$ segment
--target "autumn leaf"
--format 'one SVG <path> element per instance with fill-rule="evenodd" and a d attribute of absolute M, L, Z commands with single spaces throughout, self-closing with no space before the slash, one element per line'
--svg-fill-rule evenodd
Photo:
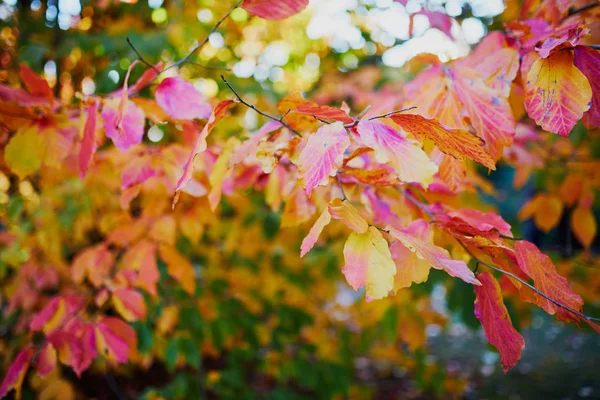
<path fill-rule="evenodd" d="M 294 112 L 310 115 L 314 116 L 316 118 L 327 121 L 336 121 L 341 122 L 345 124 L 350 124 L 354 122 L 354 119 L 349 116 L 348 113 L 336 107 L 321 105 L 314 105 L 309 102 L 300 105 L 296 108 L 295 107 Z"/>
<path fill-rule="evenodd" d="M 584 115 L 584 124 L 586 121 L 589 126 L 598 128 L 600 125 L 600 73 L 598 66 L 600 63 L 600 51 L 584 46 L 576 46 L 574 52 L 574 64 L 585 76 L 591 86 L 592 92 L 591 107 Z"/>
<path fill-rule="evenodd" d="M 42 164 L 45 152 L 44 139 L 43 137 L 34 126 L 25 126 L 12 137 L 4 150 L 4 160 L 12 172 L 22 179 L 38 171 Z"/>
<path fill-rule="evenodd" d="M 146 305 L 142 296 L 137 290 L 126 288 L 117 288 L 112 293 L 112 298 L 113 304 L 118 313 L 127 321 L 131 322 L 146 319 Z"/>
<path fill-rule="evenodd" d="M 433 182 L 433 177 L 438 168 L 429 158 L 425 152 L 412 141 L 404 137 L 399 133 L 387 125 L 378 121 L 360 121 L 358 124 L 358 132 L 362 143 L 366 146 L 374 149 L 377 161 L 383 163 L 389 162 L 396 172 L 400 180 L 406 182 L 416 182 L 421 184 L 426 187 Z"/>
<path fill-rule="evenodd" d="M 428 278 L 431 265 L 429 261 L 419 256 L 412 250 L 399 241 L 394 241 L 390 247 L 391 254 L 396 266 L 396 274 L 394 280 L 394 289 L 396 292 L 401 289 L 409 287 L 414 283 L 424 283 Z M 423 220 L 417 220 L 401 230 L 405 234 L 413 236 L 424 242 L 431 242 L 433 239 L 433 234 L 427 222 Z"/>
<path fill-rule="evenodd" d="M 504 373 L 515 366 L 518 361 L 525 346 L 524 338 L 519 334 L 513 326 L 506 307 L 503 301 L 503 297 L 498 282 L 488 271 L 481 273 L 477 276 L 482 285 L 474 287 L 476 297 L 475 302 L 475 315 L 482 325 L 487 339 L 500 353 L 501 363 Z"/>
<path fill-rule="evenodd" d="M 81 148 L 79 156 L 79 162 L 80 174 L 82 178 L 86 175 L 88 169 L 97 148 L 95 140 L 96 123 L 97 117 L 98 103 L 95 99 L 92 104 L 86 107 L 86 120 L 83 131 L 83 138 L 81 144 Z"/>
<path fill-rule="evenodd" d="M 196 155 L 206 150 L 207 143 L 206 138 L 212 129 L 223 117 L 229 107 L 236 102 L 233 100 L 225 100 L 218 103 L 214 108 L 206 124 L 197 138 L 194 144 L 194 146 L 183 169 L 183 173 L 177 183 L 176 192 L 180 191 L 192 179 L 193 169 L 193 162 Z M 176 203 L 177 198 L 175 198 L 173 203 Z"/>
<path fill-rule="evenodd" d="M 392 237 L 397 240 L 417 255 L 421 259 L 426 260 L 433 268 L 446 271 L 450 275 L 461 279 L 468 283 L 475 285 L 480 285 L 480 283 L 475 277 L 473 273 L 467 266 L 465 262 L 461 260 L 452 260 L 447 250 L 430 243 L 415 235 L 411 230 L 407 231 L 398 229 L 391 226 L 386 227 Z"/>
<path fill-rule="evenodd" d="M 155 99 L 159 106 L 172 118 L 178 120 L 182 120 L 205 119 L 210 117 L 211 113 L 211 108 L 209 104 L 204 101 L 204 96 L 195 88 L 193 84 L 180 78 L 174 77 L 168 77 L 161 81 L 155 91 Z"/>
<path fill-rule="evenodd" d="M 453 130 L 447 129 L 434 119 L 428 119 L 416 114 L 393 114 L 390 118 L 406 132 L 413 135 L 421 140 L 426 139 L 432 140 L 437 147 L 443 152 L 456 158 L 462 160 L 468 158 L 480 163 L 490 169 L 495 170 L 495 162 L 483 146 L 484 142 L 479 138 L 464 130 Z"/>
<path fill-rule="evenodd" d="M 445 155 L 443 160 L 439 167 L 439 173 L 440 177 L 443 181 L 448 187 L 451 191 L 455 191 L 460 185 L 466 177 L 466 170 L 463 162 L 449 155 Z"/>
<path fill-rule="evenodd" d="M 337 170 L 337 166 L 341 164 L 345 150 L 350 146 L 350 140 L 344 126 L 339 122 L 323 126 L 313 134 L 308 137 L 308 142 L 300 154 L 298 161 L 299 175 L 303 178 L 305 191 L 309 197 L 314 187 L 327 185 L 330 176 L 335 176 Z"/>
<path fill-rule="evenodd" d="M 0 398 L 6 396 L 10 390 L 15 389 L 15 399 L 20 400 L 21 398 L 21 387 L 34 352 L 33 348 L 27 347 L 17 354 L 17 356 L 9 368 L 0 387 Z"/>
<path fill-rule="evenodd" d="M 361 216 L 356 208 L 347 200 L 342 200 L 338 198 L 331 201 L 328 206 L 329 213 L 333 218 L 341 221 L 349 228 L 355 232 L 361 234 L 365 233 L 369 226 L 366 220 Z"/>
<path fill-rule="evenodd" d="M 557 273 L 556 268 L 548 256 L 544 254 L 532 243 L 524 241 L 518 241 L 515 245 L 515 249 L 518 265 L 534 282 L 535 287 L 542 293 L 554 300 L 576 311 L 581 312 L 583 301 L 581 297 L 571 290 L 568 280 Z M 577 321 L 578 317 L 569 311 L 555 304 L 537 293 L 534 294 L 538 305 L 551 315 L 557 314 L 558 319 L 565 321 Z"/>
<path fill-rule="evenodd" d="M 159 246 L 159 253 L 161 258 L 167 265 L 167 273 L 176 280 L 189 295 L 193 295 L 196 288 L 196 278 L 193 265 L 191 264 L 189 260 L 180 253 L 174 247 L 163 245 Z"/>
<path fill-rule="evenodd" d="M 546 58 L 539 58 L 533 64 L 527 75 L 527 80 L 525 96 L 525 106 L 528 114 L 545 130 L 567 137 L 574 126 L 582 117 L 585 112 L 590 109 L 590 103 L 592 99 L 592 90 L 586 76 L 573 64 L 574 58 L 573 53 L 569 51 L 559 51 Z"/>
<path fill-rule="evenodd" d="M 383 237 L 381 233 L 374 227 L 369 227 L 365 233 L 361 233 L 353 232 L 349 237 L 344 247 L 344 253 L 345 265 L 342 272 L 343 272 L 349 285 L 356 290 L 362 287 L 366 287 L 366 293 L 369 299 L 380 299 L 386 297 L 393 288 L 396 268 L 391 256 L 387 241 Z"/>
<path fill-rule="evenodd" d="M 96 338 L 97 352 L 109 360 L 121 363 L 126 363 L 137 350 L 137 336 L 135 330 L 129 325 L 120 319 L 115 317 L 102 317 L 96 324 L 95 330 L 96 334 Z"/>
<path fill-rule="evenodd" d="M 303 257 L 313 248 L 325 226 L 328 225 L 331 220 L 331 215 L 328 208 L 326 208 L 317 219 L 314 224 L 311 228 L 308 234 L 303 240 L 301 246 L 301 250 L 300 257 Z"/>
<path fill-rule="evenodd" d="M 571 218 L 571 225 L 575 236 L 580 243 L 587 249 L 589 249 L 597 233 L 597 223 L 591 208 L 580 205 L 573 211 Z"/>
<path fill-rule="evenodd" d="M 279 20 L 287 18 L 301 12 L 308 4 L 308 0 L 244 0 L 242 7 L 250 13 L 264 19 L 271 20 Z"/>
<path fill-rule="evenodd" d="M 152 166 L 152 158 L 148 155 L 142 155 L 133 158 L 128 164 L 121 177 L 121 189 L 126 189 L 130 187 L 144 182 L 150 178 L 156 176 L 157 172 Z"/>
<path fill-rule="evenodd" d="M 548 232 L 559 224 L 563 211 L 563 205 L 560 199 L 557 196 L 541 193 L 535 196 L 520 209 L 518 216 L 520 220 L 525 220 L 531 218 L 533 215 L 535 225 L 543 231 Z"/>

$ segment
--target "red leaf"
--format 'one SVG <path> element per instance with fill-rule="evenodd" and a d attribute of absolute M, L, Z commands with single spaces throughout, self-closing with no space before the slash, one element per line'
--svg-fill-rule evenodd
<path fill-rule="evenodd" d="M 329 106 L 323 105 L 314 105 L 308 102 L 298 106 L 294 111 L 299 113 L 311 115 L 317 118 L 328 121 L 337 121 L 341 122 L 345 124 L 353 123 L 354 119 L 349 116 L 348 113 L 336 107 Z"/>
<path fill-rule="evenodd" d="M 534 286 L 541 292 L 552 299 L 576 311 L 581 312 L 583 301 L 581 297 L 571 290 L 568 280 L 557 273 L 556 268 L 548 256 L 542 253 L 534 244 L 527 241 L 518 241 L 515 246 L 517 261 L 519 266 L 534 282 Z M 579 320 L 578 316 L 561 307 L 558 306 L 537 293 L 534 294 L 538 305 L 544 309 L 548 314 L 552 315 L 556 314 L 559 320 L 576 322 Z"/>
<path fill-rule="evenodd" d="M 53 92 L 46 80 L 42 78 L 36 74 L 28 67 L 24 65 L 20 65 L 19 68 L 20 76 L 22 81 L 25 85 L 30 94 L 34 96 L 39 97 L 50 99 L 54 98 Z"/>
<path fill-rule="evenodd" d="M 115 308 L 124 319 L 130 322 L 140 320 L 144 320 L 146 317 L 146 305 L 143 296 L 136 290 L 128 288 L 118 288 L 112 292 L 112 300 Z"/>
<path fill-rule="evenodd" d="M 592 104 L 589 110 L 584 115 L 584 122 L 590 125 L 591 127 L 600 128 L 600 68 L 598 67 L 600 64 L 600 51 L 584 46 L 576 46 L 574 53 L 574 65 L 587 77 L 592 89 Z"/>
<path fill-rule="evenodd" d="M 264 19 L 271 20 L 281 20 L 292 16 L 302 11 L 308 4 L 309 0 L 245 0 L 242 5 L 243 8 L 250 13 Z"/>
<path fill-rule="evenodd" d="M 517 331 L 513 326 L 502 296 L 499 284 L 493 276 L 487 271 L 478 275 L 478 278 L 482 285 L 474 287 L 476 297 L 475 304 L 475 315 L 482 325 L 487 339 L 498 351 L 500 355 L 502 368 L 505 373 L 517 363 L 525 346 L 524 338 Z"/>

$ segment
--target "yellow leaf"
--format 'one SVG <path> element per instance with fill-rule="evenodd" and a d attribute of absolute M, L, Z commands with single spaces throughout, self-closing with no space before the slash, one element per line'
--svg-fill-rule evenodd
<path fill-rule="evenodd" d="M 18 131 L 11 139 L 4 151 L 4 155 L 5 161 L 10 170 L 22 179 L 36 172 L 41 166 L 45 154 L 44 137 L 37 132 L 36 127 L 27 127 Z"/>

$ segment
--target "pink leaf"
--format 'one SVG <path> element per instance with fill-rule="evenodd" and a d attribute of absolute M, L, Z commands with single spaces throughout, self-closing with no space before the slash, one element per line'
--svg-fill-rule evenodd
<path fill-rule="evenodd" d="M 205 102 L 203 95 L 189 82 L 177 77 L 170 77 L 163 80 L 156 89 L 155 94 L 155 98 L 158 105 L 173 119 L 182 120 L 205 119 L 209 117 L 211 113 L 211 108 L 209 104 Z"/>
<path fill-rule="evenodd" d="M 600 51 L 584 46 L 576 46 L 574 54 L 574 65 L 587 77 L 592 89 L 592 103 L 588 112 L 584 114 L 584 122 L 588 122 L 591 127 L 600 128 Z"/>
<path fill-rule="evenodd" d="M 131 101 L 127 100 L 122 111 L 122 118 L 120 110 L 121 105 L 115 103 L 115 100 L 108 100 L 103 108 L 101 115 L 104 121 L 104 128 L 106 132 L 106 136 L 110 138 L 118 150 L 125 150 L 137 144 L 141 143 L 144 132 L 145 117 L 143 112 L 136 104 Z"/>
<path fill-rule="evenodd" d="M 126 363 L 131 355 L 135 353 L 137 346 L 137 336 L 135 330 L 128 324 L 118 318 L 112 317 L 102 317 L 96 325 L 96 343 L 98 353 L 110 360 L 114 360 L 121 363 Z"/>
<path fill-rule="evenodd" d="M 19 352 L 19 353 L 9 368 L 0 387 L 0 398 L 6 396 L 11 389 L 15 389 L 16 393 L 15 396 L 16 400 L 21 398 L 21 387 L 31 360 L 33 353 L 33 349 L 28 346 L 27 348 Z"/>
<path fill-rule="evenodd" d="M 399 240 L 405 246 L 417 254 L 418 257 L 429 262 L 433 268 L 440 270 L 444 270 L 450 275 L 461 279 L 470 284 L 477 285 L 481 284 L 475 277 L 472 271 L 469 269 L 464 261 L 451 259 L 448 251 L 424 240 L 414 235 L 410 231 L 400 230 L 389 226 L 385 229 L 389 230 L 390 234 L 393 238 Z"/>
<path fill-rule="evenodd" d="M 279 20 L 287 18 L 301 12 L 308 4 L 309 0 L 245 0 L 242 5 L 243 8 L 250 13 L 264 19 L 271 20 Z"/>
<path fill-rule="evenodd" d="M 256 152 L 259 141 L 263 138 L 269 133 L 278 129 L 283 125 L 278 121 L 270 121 L 262 127 L 259 131 L 255 133 L 248 139 L 236 148 L 234 152 L 229 161 L 229 166 L 232 166 L 242 162 L 251 155 L 253 151 Z"/>
<path fill-rule="evenodd" d="M 475 228 L 481 231 L 489 231 L 496 228 L 502 235 L 512 237 L 511 226 L 499 215 L 493 212 L 489 212 L 485 213 L 475 209 L 460 209 L 447 213 L 447 215 L 454 218 L 458 218 Z"/>
<path fill-rule="evenodd" d="M 350 140 L 345 128 L 341 122 L 336 122 L 319 128 L 316 133 L 309 136 L 307 144 L 302 151 L 299 157 L 298 165 L 299 169 L 299 174 L 304 180 L 304 189 L 309 196 L 316 186 L 325 186 L 329 181 L 329 176 L 335 176 L 337 169 L 336 165 L 341 163 L 345 151 L 350 145 Z"/>
<path fill-rule="evenodd" d="M 358 133 L 363 144 L 368 147 L 374 149 L 377 161 L 383 163 L 389 162 L 398 175 L 399 179 L 405 182 L 416 182 L 421 184 L 426 187 L 433 182 L 433 177 L 437 171 L 437 166 L 432 162 L 424 151 L 418 146 L 416 142 L 406 138 L 389 126 L 379 121 L 361 121 L 358 125 Z"/>
<path fill-rule="evenodd" d="M 141 156 L 137 156 L 128 164 L 121 177 L 121 188 L 125 189 L 144 182 L 148 179 L 156 175 L 156 171 L 152 168 L 151 157 L 145 155 Z"/>

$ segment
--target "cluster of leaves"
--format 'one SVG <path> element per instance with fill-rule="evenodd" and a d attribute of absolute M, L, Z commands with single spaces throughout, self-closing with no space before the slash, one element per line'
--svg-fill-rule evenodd
<path fill-rule="evenodd" d="M 433 309 L 428 293 L 406 288 L 429 281 L 431 267 L 473 286 L 475 313 L 489 342 L 498 350 L 504 372 L 516 365 L 526 342 L 512 324 L 503 296 L 534 304 L 563 322 L 585 323 L 600 333 L 600 328 L 582 310 L 584 300 L 534 243 L 514 237 L 511 227 L 499 214 L 465 204 L 491 188 L 477 170 L 495 170 L 500 159 L 517 168 L 515 187 L 523 186 L 531 173 L 557 162 L 570 168 L 521 210 L 520 218 L 531 218 L 545 232 L 558 225 L 564 207 L 574 207 L 571 222 L 577 240 L 588 250 L 597 234 L 592 205 L 600 182 L 588 147 L 570 138 L 579 129 L 590 136 L 600 125 L 600 52 L 590 44 L 600 23 L 600 9 L 578 1 L 543 0 L 521 3 L 519 18 L 506 23 L 504 32 L 492 32 L 466 57 L 446 63 L 429 56 L 416 57 L 408 67 L 417 72 L 411 81 L 395 84 L 384 102 L 369 86 L 371 104 L 336 102 L 316 92 L 313 101 L 292 93 L 277 103 L 277 116 L 247 101 L 223 76 L 221 99 L 208 99 L 176 71 L 209 41 L 201 41 L 181 60 L 169 65 L 149 63 L 142 55 L 129 66 L 122 89 L 104 96 L 82 94 L 69 104 L 56 97 L 49 83 L 23 64 L 19 68 L 20 87 L 0 85 L 0 123 L 6 139 L 3 143 L 2 187 L 19 188 L 8 198 L 2 240 L 2 273 L 8 281 L 3 314 L 19 348 L 0 387 L 0 397 L 15 389 L 18 397 L 30 366 L 42 377 L 59 373 L 59 365 L 70 367 L 79 378 L 88 369 L 148 368 L 161 360 L 169 371 L 188 366 L 200 371 L 209 359 L 229 365 L 201 378 L 223 397 L 242 393 L 246 380 L 265 380 L 257 386 L 322 393 L 323 398 L 346 392 L 353 375 L 352 357 L 365 353 L 392 363 L 406 362 L 395 344 L 402 341 L 413 352 L 424 345 L 426 323 L 445 319 Z M 213 28 L 212 33 L 238 6 L 259 18 L 279 21 L 303 11 L 308 0 L 246 0 L 235 4 Z M 154 145 L 143 141 L 148 121 L 177 133 L 172 143 Z M 360 332 L 366 341 L 380 320 L 387 320 L 393 341 L 365 345 L 352 332 Z M 247 107 L 257 112 L 266 123 L 251 135 L 240 134 L 240 119 Z M 334 299 L 346 290 L 337 285 L 340 269 L 349 286 L 366 298 L 348 305 Z M 38 386 L 49 394 L 64 389 L 65 380 L 59 378 Z M 151 395 L 177 397 L 183 384 L 178 381 Z M 424 15 L 450 35 L 447 18 L 428 11 Z M 130 85 L 130 73 L 143 67 L 145 71 Z M 314 220 L 308 233 L 293 229 Z M 198 378 L 190 373 L 181 379 L 193 382 Z"/>

